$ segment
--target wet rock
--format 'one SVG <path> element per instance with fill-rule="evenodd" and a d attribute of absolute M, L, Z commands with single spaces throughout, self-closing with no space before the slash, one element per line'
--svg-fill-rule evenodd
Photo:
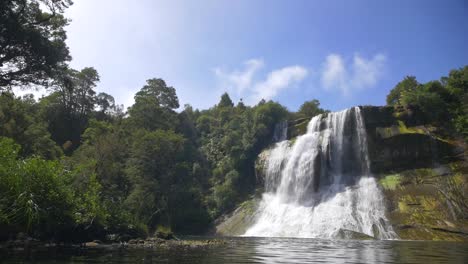
<path fill-rule="evenodd" d="M 170 240 L 175 239 L 175 238 L 174 234 L 170 231 L 166 231 L 158 230 L 155 234 L 156 238 L 158 238 L 166 240 Z"/>
<path fill-rule="evenodd" d="M 92 241 L 90 242 L 85 242 L 84 245 L 86 247 L 95 247 L 99 246 L 100 243 L 99 243 Z"/>
<path fill-rule="evenodd" d="M 338 238 L 342 239 L 346 239 L 365 240 L 375 240 L 375 238 L 366 234 L 350 230 L 346 229 L 340 229 L 337 235 Z"/>

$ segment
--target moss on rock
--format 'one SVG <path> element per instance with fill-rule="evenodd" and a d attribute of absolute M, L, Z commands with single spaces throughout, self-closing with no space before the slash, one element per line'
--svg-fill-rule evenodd
<path fill-rule="evenodd" d="M 383 188 L 387 190 L 395 190 L 399 185 L 401 180 L 401 176 L 398 174 L 390 174 L 392 175 L 387 175 L 383 178 L 379 180 L 380 183 Z"/>
<path fill-rule="evenodd" d="M 455 177 L 457 181 L 460 181 L 458 174 L 453 172 L 441 174 L 437 171 L 429 168 L 422 168 L 420 169 L 408 170 L 395 174 L 381 175 L 379 182 L 383 190 L 386 199 L 389 219 L 395 230 L 401 239 L 420 240 L 437 240 L 460 241 L 468 241 L 468 220 L 454 215 L 453 211 L 450 204 L 441 194 L 436 184 L 447 177 Z"/>

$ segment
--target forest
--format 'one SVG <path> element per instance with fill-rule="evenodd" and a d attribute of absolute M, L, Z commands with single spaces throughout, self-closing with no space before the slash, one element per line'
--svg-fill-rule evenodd
<path fill-rule="evenodd" d="M 189 104 L 180 107 L 176 89 L 155 73 L 134 96 L 135 103 L 126 109 L 116 103 L 111 94 L 98 92 L 100 75 L 92 66 L 81 69 L 72 69 L 69 65 L 72 58 L 65 42 L 67 20 L 62 13 L 72 3 L 68 0 L 7 0 L 0 3 L 0 240 L 6 240 L 21 232 L 37 238 L 61 241 L 86 241 L 97 238 L 102 239 L 114 234 L 124 239 L 148 236 L 159 230 L 169 230 L 178 234 L 204 234 L 209 230 L 215 220 L 254 194 L 256 181 L 254 164 L 258 154 L 272 143 L 275 126 L 282 121 L 291 122 L 329 112 L 320 107 L 320 101 L 310 98 L 297 111 L 292 111 L 276 102 L 263 100 L 252 106 L 232 101 L 228 94 L 224 93 L 217 104 L 206 110 L 193 109 Z M 441 137 L 468 140 L 468 66 L 452 70 L 438 80 L 419 84 L 415 76 L 407 76 L 392 89 L 386 99 L 388 105 L 394 106 L 397 113 L 412 112 L 421 120 L 436 127 Z M 48 92 L 46 96 L 35 98 L 31 95 L 18 96 L 13 93 L 13 88 L 28 91 L 43 89 Z"/>

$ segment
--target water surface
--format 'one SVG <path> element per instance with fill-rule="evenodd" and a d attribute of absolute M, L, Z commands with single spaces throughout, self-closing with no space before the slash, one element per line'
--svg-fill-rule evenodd
<path fill-rule="evenodd" d="M 365 241 L 343 240 L 329 240 L 286 238 L 257 238 L 238 237 L 234 238 L 223 238 L 227 244 L 208 248 L 172 249 L 168 250 L 156 249 L 108 248 L 92 249 L 66 248 L 43 251 L 0 251 L 2 258 L 0 263 L 137 263 L 271 263 L 426 263 L 468 263 L 468 243 L 420 241 Z"/>

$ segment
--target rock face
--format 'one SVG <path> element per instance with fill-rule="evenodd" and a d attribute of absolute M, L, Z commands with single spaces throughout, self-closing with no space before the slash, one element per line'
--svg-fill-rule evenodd
<path fill-rule="evenodd" d="M 406 170 L 395 174 L 388 174 L 380 175 L 380 184 L 386 197 L 387 215 L 397 233 L 401 239 L 418 240 L 438 240 L 461 241 L 468 241 L 468 212 L 462 208 L 463 203 L 467 206 L 468 202 L 467 196 L 459 196 L 459 194 L 468 194 L 468 175 L 464 173 L 463 162 L 457 162 L 449 164 L 454 168 L 450 171 L 441 170 L 440 167 L 436 169 L 426 168 Z"/>
<path fill-rule="evenodd" d="M 396 118 L 393 112 L 393 107 L 376 107 L 366 106 L 361 107 L 364 119 L 368 137 L 369 153 L 372 171 L 375 173 L 380 173 L 425 167 L 430 167 L 435 163 L 447 163 L 454 160 L 461 150 L 448 142 L 431 135 L 429 129 L 422 125 L 408 126 L 405 124 L 419 124 L 415 121 L 410 119 L 404 121 Z"/>

